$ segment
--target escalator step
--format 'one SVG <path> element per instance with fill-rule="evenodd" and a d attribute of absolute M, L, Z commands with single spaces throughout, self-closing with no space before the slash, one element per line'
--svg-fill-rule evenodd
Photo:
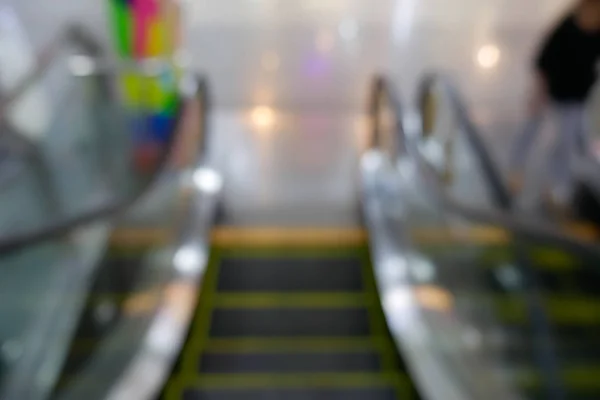
<path fill-rule="evenodd" d="M 305 388 L 291 389 L 254 389 L 238 390 L 234 389 L 204 390 L 186 390 L 183 396 L 183 400 L 278 400 L 282 399 L 289 400 L 363 400 L 367 399 L 372 400 L 395 400 L 396 398 L 394 391 L 391 387 L 387 388 L 355 388 L 349 389 L 320 388 L 310 389 Z"/>
<path fill-rule="evenodd" d="M 210 337 L 231 337 L 260 336 L 279 337 L 284 336 L 288 337 L 309 336 L 367 336 L 370 332 L 368 311 L 364 308 L 267 308 L 263 309 L 214 309 L 210 331 Z"/>
<path fill-rule="evenodd" d="M 560 337 L 561 340 L 555 343 L 555 350 L 562 367 L 567 368 L 573 365 L 586 365 L 593 367 L 599 364 L 597 360 L 600 360 L 600 347 L 597 340 L 598 333 L 596 332 L 584 337 L 577 336 L 573 337 L 565 336 Z M 503 352 L 505 360 L 510 363 L 516 365 L 530 365 L 535 363 L 535 344 L 530 334 L 518 340 L 512 339 L 505 342 L 503 348 Z M 527 333 L 522 331 L 522 335 Z"/>
<path fill-rule="evenodd" d="M 361 269 L 361 260 L 355 257 L 345 258 L 287 258 L 225 258 L 221 264 L 217 290 L 222 291 L 286 291 L 290 292 L 301 291 L 359 291 L 363 289 L 363 283 Z"/>
<path fill-rule="evenodd" d="M 216 353 L 228 353 L 232 352 L 241 353 L 254 353 L 281 352 L 285 353 L 296 352 L 328 352 L 332 351 L 343 352 L 379 352 L 388 349 L 389 340 L 387 336 L 367 336 L 363 337 L 332 337 L 318 338 L 320 337 L 290 338 L 285 337 L 277 338 L 271 337 L 255 338 L 249 337 L 245 338 L 219 339 L 209 339 L 206 343 L 205 350 Z"/>
<path fill-rule="evenodd" d="M 588 393 L 590 392 L 581 392 L 566 390 L 566 398 L 570 400 L 598 400 L 598 393 L 594 392 Z M 526 399 L 531 400 L 546 400 L 548 397 L 546 393 L 539 390 L 535 391 L 533 390 L 525 391 L 526 395 Z"/>
<path fill-rule="evenodd" d="M 417 398 L 411 381 L 395 359 L 395 349 L 377 314 L 380 304 L 367 267 L 368 255 L 364 247 L 340 248 L 303 248 L 297 246 L 268 248 L 240 247 L 218 247 L 216 262 L 211 264 L 209 283 L 203 289 L 205 304 L 197 310 L 197 321 L 176 373 L 165 389 L 164 399 L 207 400 L 314 400 L 360 400 L 365 399 L 384 400 Z"/>
<path fill-rule="evenodd" d="M 314 352 L 248 353 L 215 353 L 207 352 L 201 357 L 199 371 L 205 373 L 242 373 L 246 372 L 261 373 L 269 372 L 278 373 L 344 372 L 373 372 L 381 370 L 381 363 L 379 355 L 373 352 Z"/>
<path fill-rule="evenodd" d="M 228 390 L 223 389 L 215 390 L 188 390 L 184 392 L 183 400 L 278 400 L 282 399 L 289 400 L 362 400 L 366 399 L 379 400 L 395 400 L 396 398 L 393 388 L 378 388 L 336 389 L 306 389 L 302 388 L 294 389 L 262 389 Z"/>

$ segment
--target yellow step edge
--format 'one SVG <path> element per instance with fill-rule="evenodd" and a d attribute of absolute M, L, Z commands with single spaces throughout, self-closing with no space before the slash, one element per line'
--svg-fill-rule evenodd
<path fill-rule="evenodd" d="M 548 247 L 535 246 L 531 248 L 528 253 L 534 264 L 540 268 L 557 271 L 568 271 L 580 266 L 581 262 L 579 261 L 578 257 L 562 250 Z"/>
<path fill-rule="evenodd" d="M 262 292 L 243 293 L 235 292 L 217 292 L 213 299 L 213 306 L 216 308 L 283 308 L 345 308 L 364 307 L 374 304 L 377 299 L 374 294 L 370 294 L 349 292 L 337 293 L 333 292 L 315 293 Z"/>
<path fill-rule="evenodd" d="M 219 246 L 260 247 L 293 246 L 312 247 L 353 246 L 363 245 L 367 243 L 368 239 L 367 231 L 361 228 L 282 228 L 270 227 L 252 228 L 218 227 L 211 232 L 211 244 Z"/>
<path fill-rule="evenodd" d="M 526 253 L 535 268 L 556 273 L 565 272 L 571 272 L 583 266 L 578 257 L 559 249 L 537 247 L 533 247 Z M 501 252 L 495 252 L 482 255 L 482 263 L 485 267 L 494 268 L 498 268 L 513 262 L 515 257 L 511 249 L 507 248 Z"/>
<path fill-rule="evenodd" d="M 353 258 L 363 261 L 365 247 L 362 245 L 358 246 L 346 246 L 314 247 L 302 246 L 290 247 L 292 246 L 272 247 L 268 246 L 262 247 L 240 247 L 220 248 L 222 258 L 272 258 L 297 259 L 316 258 L 320 259 Z M 281 267 L 285 267 L 284 262 Z"/>
<path fill-rule="evenodd" d="M 589 390 L 600 390 L 600 365 L 595 365 L 587 366 L 584 365 L 580 366 L 563 368 L 561 375 L 563 384 L 570 389 Z M 519 385 L 532 388 L 541 386 L 542 382 L 541 377 L 538 371 L 531 369 L 522 369 L 517 372 L 515 377 Z"/>
<path fill-rule="evenodd" d="M 544 297 L 543 303 L 551 321 L 560 324 L 589 325 L 600 324 L 600 299 L 592 299 L 584 297 L 560 296 Z M 528 319 L 527 311 L 524 300 L 517 298 L 512 298 L 498 296 L 494 298 L 494 304 L 501 318 L 511 322 L 522 322 Z"/>
<path fill-rule="evenodd" d="M 229 339 L 209 339 L 206 344 L 204 349 L 206 352 L 219 353 L 244 353 L 265 352 L 269 353 L 318 351 L 345 352 L 361 352 L 378 351 L 382 349 L 386 349 L 390 346 L 390 342 L 386 337 L 380 336 L 368 336 L 366 337 L 323 337 L 301 338 L 286 337 L 274 338 L 252 337 Z"/>
<path fill-rule="evenodd" d="M 231 373 L 217 374 L 205 373 L 201 375 L 180 375 L 176 378 L 181 388 L 212 389 L 260 389 L 283 388 L 372 388 L 405 386 L 408 391 L 411 383 L 407 375 L 399 372 L 380 372 L 378 373 Z"/>

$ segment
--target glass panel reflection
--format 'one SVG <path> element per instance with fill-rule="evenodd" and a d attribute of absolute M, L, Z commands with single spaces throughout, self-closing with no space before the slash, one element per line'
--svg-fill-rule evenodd
<path fill-rule="evenodd" d="M 53 115 L 45 131 L 36 142 L 29 142 L 24 151 L 17 152 L 9 142 L 4 146 L 7 162 L 15 171 L 16 176 L 6 182 L 0 192 L 0 201 L 7 204 L 22 204 L 17 214 L 8 206 L 0 210 L 0 240 L 16 235 L 25 236 L 86 215 L 102 208 L 117 207 L 135 197 L 153 177 L 168 155 L 177 118 L 178 103 L 173 68 L 162 66 L 152 74 L 134 70 L 115 73 L 97 73 L 81 76 L 69 76 L 64 94 L 56 97 Z M 31 90 L 39 90 L 35 84 Z"/>

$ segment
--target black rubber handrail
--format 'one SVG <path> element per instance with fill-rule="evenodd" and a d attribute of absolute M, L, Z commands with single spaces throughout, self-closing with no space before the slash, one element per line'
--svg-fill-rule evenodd
<path fill-rule="evenodd" d="M 384 76 L 378 75 L 373 80 L 369 102 L 369 119 L 371 124 L 370 147 L 375 148 L 381 148 L 384 144 L 379 118 L 381 110 L 384 106 L 382 100 L 387 97 L 393 110 L 394 124 L 394 131 L 396 148 L 392 149 L 388 149 L 397 157 L 402 154 L 405 154 L 407 150 L 406 136 L 404 130 L 404 125 L 402 120 L 403 112 L 402 104 L 398 96 L 398 92 L 390 81 Z"/>
<path fill-rule="evenodd" d="M 0 134 L 15 143 L 28 154 L 38 161 L 40 160 L 38 146 L 36 142 L 24 134 L 19 133 L 20 129 L 14 125 L 7 116 L 11 111 L 13 104 L 26 94 L 32 86 L 39 82 L 42 77 L 46 73 L 61 54 L 61 50 L 70 46 L 77 48 L 86 55 L 96 59 L 100 59 L 105 55 L 101 45 L 85 27 L 75 23 L 71 23 L 54 39 L 39 52 L 35 58 L 35 67 L 23 78 L 17 84 L 8 94 L 3 94 L 0 98 Z M 54 197 L 48 194 L 49 198 Z M 44 182 L 41 186 L 45 186 Z"/>
<path fill-rule="evenodd" d="M 419 88 L 419 104 L 422 104 L 434 85 L 441 84 L 451 100 L 451 106 L 460 123 L 468 142 L 474 150 L 478 160 L 486 176 L 486 181 L 489 185 L 488 189 L 495 206 L 504 209 L 509 209 L 512 203 L 510 193 L 503 181 L 499 169 L 480 135 L 468 116 L 464 103 L 451 83 L 438 74 L 429 74 L 422 79 Z M 379 121 L 379 114 L 382 107 L 381 98 L 388 98 L 394 114 L 395 129 L 397 149 L 387 149 L 398 155 L 406 153 L 409 148 L 403 121 L 404 111 L 400 100 L 392 82 L 382 75 L 377 75 L 373 80 L 369 105 L 369 113 L 371 124 L 371 146 L 380 148 L 383 144 L 381 128 Z M 423 120 L 421 111 L 421 132 L 423 132 Z"/>
<path fill-rule="evenodd" d="M 498 167 L 479 132 L 472 122 L 468 114 L 465 104 L 452 83 L 441 74 L 432 73 L 424 76 L 419 86 L 418 97 L 420 108 L 421 135 L 425 129 L 424 125 L 423 110 L 427 97 L 435 86 L 441 86 L 449 98 L 452 111 L 457 118 L 462 129 L 461 131 L 465 136 L 475 155 L 485 175 L 489 193 L 495 206 L 501 209 L 506 210 L 510 209 L 512 201 L 510 193 L 502 178 L 499 167 Z"/>
<path fill-rule="evenodd" d="M 140 190 L 134 196 L 109 202 L 95 209 L 70 218 L 47 225 L 35 231 L 0 238 L 0 256 L 6 255 L 29 246 L 34 245 L 40 242 L 64 235 L 82 226 L 101 220 L 109 220 L 117 217 L 134 205 L 154 184 L 163 171 L 174 150 L 178 148 L 177 144 L 180 138 L 171 133 L 167 148 L 153 173 L 143 184 Z M 199 153 L 203 157 L 206 150 L 206 128 L 209 103 L 208 83 L 204 78 L 195 77 L 197 85 L 194 99 L 198 100 L 202 108 L 200 117 L 202 121 L 200 136 Z M 183 115 L 182 111 L 186 104 L 181 104 L 177 113 L 172 133 L 176 133 L 181 131 Z"/>
<path fill-rule="evenodd" d="M 99 58 L 103 56 L 104 52 L 102 46 L 86 28 L 77 24 L 71 24 L 65 29 L 36 55 L 36 64 L 33 70 L 28 73 L 16 86 L 9 94 L 3 96 L 0 100 L 0 121 L 5 121 L 7 113 L 11 105 L 25 94 L 32 86 L 36 84 L 60 55 L 63 49 L 70 46 L 79 47 L 87 55 L 94 58 Z"/>

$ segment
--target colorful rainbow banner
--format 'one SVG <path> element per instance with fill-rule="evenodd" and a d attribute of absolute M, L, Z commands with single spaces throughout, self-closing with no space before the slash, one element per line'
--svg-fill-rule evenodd
<path fill-rule="evenodd" d="M 177 4 L 172 0 L 109 0 L 113 35 L 117 52 L 122 59 L 128 61 L 138 61 L 150 58 L 164 59 L 166 63 L 171 59 L 177 47 L 179 38 L 179 12 Z M 126 75 L 123 80 L 123 89 L 126 100 L 133 105 L 147 106 L 154 112 L 173 111 L 173 102 L 172 95 L 176 82 L 176 75 L 175 67 L 171 65 L 170 68 L 165 68 L 164 76 L 157 78 L 146 78 L 134 73 Z"/>
<path fill-rule="evenodd" d="M 176 68 L 170 61 L 179 43 L 179 7 L 174 0 L 106 0 L 109 2 L 110 18 L 116 52 L 125 63 L 139 61 L 150 58 L 164 59 L 165 65 L 159 76 L 150 77 L 133 70 L 124 72 L 120 79 L 120 86 L 126 106 L 134 111 L 134 115 L 140 116 L 134 127 L 135 140 L 142 147 L 166 142 L 172 129 L 178 100 L 176 88 L 179 74 Z"/>
<path fill-rule="evenodd" d="M 110 9 L 113 32 L 118 53 L 123 57 L 139 59 L 172 55 L 178 45 L 179 37 L 179 9 L 174 0 L 108 0 L 110 4 Z"/>

